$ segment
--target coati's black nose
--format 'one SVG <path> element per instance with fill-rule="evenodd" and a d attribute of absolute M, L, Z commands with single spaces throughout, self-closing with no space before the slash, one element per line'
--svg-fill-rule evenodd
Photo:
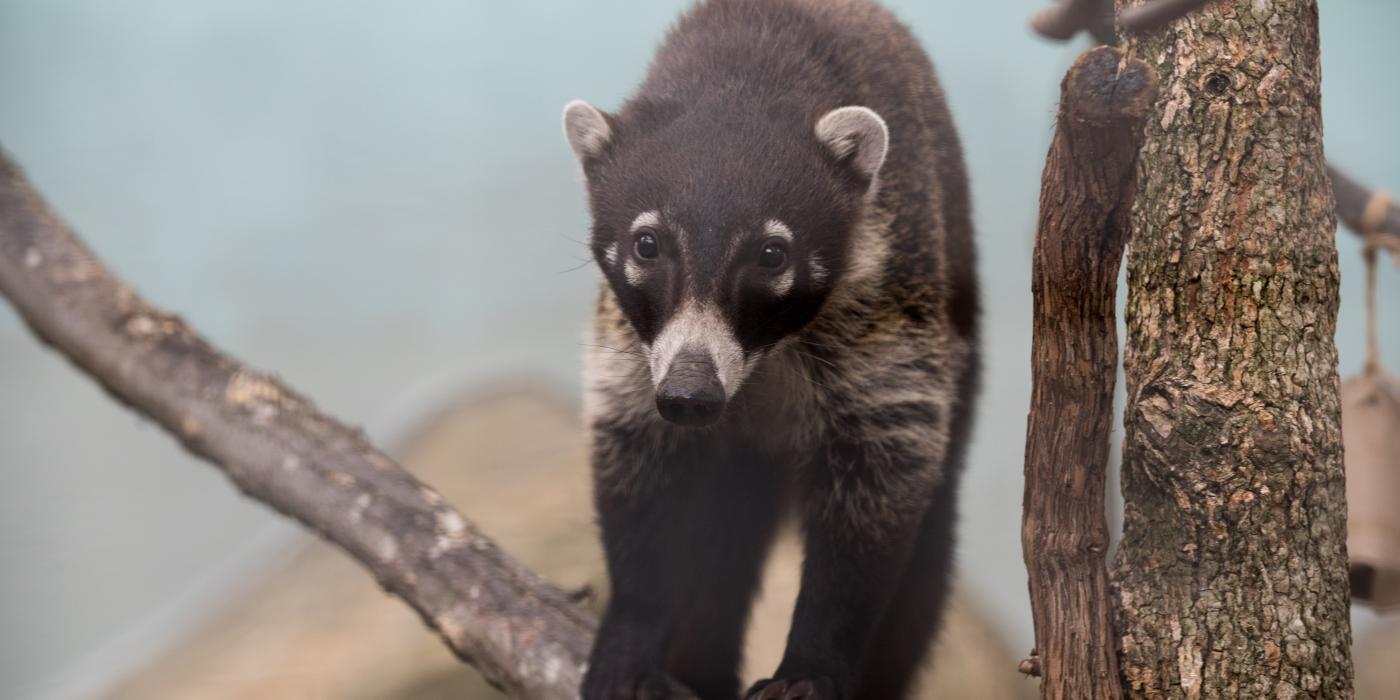
<path fill-rule="evenodd" d="M 656 391 L 656 405 L 661 416 L 671 423 L 689 427 L 701 427 L 715 424 L 722 415 L 725 407 L 726 397 L 715 366 L 707 352 L 683 352 L 673 360 L 666 375 L 658 385 Z"/>

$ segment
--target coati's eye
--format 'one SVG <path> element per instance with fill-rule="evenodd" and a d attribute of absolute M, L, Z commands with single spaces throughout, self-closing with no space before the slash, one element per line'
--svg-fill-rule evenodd
<path fill-rule="evenodd" d="M 776 269 L 781 267 L 786 263 L 787 257 L 787 253 L 786 246 L 782 240 L 778 239 L 772 239 L 765 242 L 762 247 L 758 258 L 758 265 L 763 268 L 772 269 Z"/>
<path fill-rule="evenodd" d="M 649 229 L 642 229 L 636 237 L 634 246 L 636 254 L 642 259 L 651 260 L 656 259 L 659 255 L 659 245 L 655 234 Z"/>

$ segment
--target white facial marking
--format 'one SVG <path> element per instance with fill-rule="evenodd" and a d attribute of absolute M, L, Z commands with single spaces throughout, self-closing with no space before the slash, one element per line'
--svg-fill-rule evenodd
<path fill-rule="evenodd" d="M 779 238 L 790 243 L 793 239 L 793 234 L 790 228 L 780 221 L 772 219 L 766 222 L 764 226 L 764 231 L 767 236 Z"/>
<path fill-rule="evenodd" d="M 853 284 L 862 284 L 875 282 L 883 278 L 883 271 L 890 254 L 888 242 L 886 236 L 892 216 L 887 214 L 868 217 L 857 224 L 854 230 L 844 279 Z"/>
<path fill-rule="evenodd" d="M 770 288 L 776 296 L 783 296 L 789 293 L 794 285 L 795 275 L 794 269 L 790 267 L 771 282 Z"/>
<path fill-rule="evenodd" d="M 815 254 L 809 260 L 808 266 L 810 271 L 810 276 L 813 282 L 819 284 L 825 281 L 828 272 L 826 267 Z"/>
<path fill-rule="evenodd" d="M 769 219 L 764 226 L 764 234 L 771 238 L 777 238 L 790 244 L 794 237 L 791 229 L 781 221 L 774 219 Z M 776 296 L 784 296 L 790 292 L 795 281 L 795 273 L 793 269 L 789 268 L 770 283 L 770 288 Z"/>
<path fill-rule="evenodd" d="M 640 214 L 635 218 L 630 228 L 630 232 L 634 233 L 645 227 L 656 227 L 660 225 L 661 219 L 658 211 L 648 211 Z"/>
<path fill-rule="evenodd" d="M 604 252 L 604 258 L 608 266 L 613 266 L 616 264 L 618 255 L 618 244 L 616 243 L 608 245 Z"/>
<path fill-rule="evenodd" d="M 641 267 L 632 259 L 627 259 L 624 264 L 624 275 L 628 284 L 635 287 L 641 285 L 644 280 L 644 273 Z"/>
<path fill-rule="evenodd" d="M 623 269 L 625 278 L 628 284 L 634 287 L 641 285 L 644 280 L 644 271 L 634 260 L 629 258 L 624 262 Z M 647 211 L 638 215 L 632 223 L 629 230 L 634 233 L 645 227 L 655 227 L 659 225 L 661 220 L 659 212 L 655 211 Z"/>
<path fill-rule="evenodd" d="M 681 348 L 692 347 L 703 348 L 709 355 L 717 370 L 718 377 L 727 397 L 733 397 L 752 368 L 752 363 L 745 362 L 744 353 L 733 332 L 716 307 L 687 300 L 666 325 L 649 349 L 648 355 L 654 384 L 658 385 L 665 377 Z"/>

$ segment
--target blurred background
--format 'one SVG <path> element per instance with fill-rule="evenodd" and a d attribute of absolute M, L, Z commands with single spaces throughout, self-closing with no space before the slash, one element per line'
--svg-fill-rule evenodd
<path fill-rule="evenodd" d="M 418 0 L 410 3 L 258 0 L 0 0 L 0 141 L 94 249 L 151 301 L 182 314 L 215 342 L 256 367 L 274 370 L 333 414 L 360 426 L 532 565 L 566 586 L 601 583 L 577 415 L 582 334 L 597 278 L 587 261 L 584 195 L 558 123 L 561 107 L 575 97 L 613 109 L 634 89 L 665 29 L 687 1 Z M 9 307 L 0 302 L 0 698 L 173 697 L 433 697 L 478 687 L 410 613 L 333 550 L 254 502 L 35 342 Z M 1030 258 L 1038 185 L 1063 71 L 1088 40 L 1060 46 L 1033 37 L 1025 22 L 1041 0 L 963 3 L 940 0 L 889 0 L 934 56 L 961 132 L 973 184 L 985 295 L 986 385 L 965 487 L 957 614 L 940 652 L 982 697 L 1023 697 L 1034 688 L 1010 671 L 1031 646 L 1031 623 L 1019 541 L 1022 441 L 1029 388 Z M 1400 97 L 1390 78 L 1400 66 L 1400 5 L 1390 0 L 1332 0 L 1321 4 L 1327 156 L 1368 185 L 1400 189 Z M 1363 700 L 1396 686 L 1397 624 L 1354 611 Z M 1357 240 L 1342 232 L 1343 305 L 1338 336 L 1343 376 L 1359 372 L 1363 355 L 1362 266 Z M 777 654 L 796 554 L 786 547 L 765 596 L 753 655 Z M 1395 319 L 1400 275 L 1384 268 L 1379 279 L 1382 319 Z M 1400 323 L 1382 321 L 1386 365 L 1400 367 Z"/>

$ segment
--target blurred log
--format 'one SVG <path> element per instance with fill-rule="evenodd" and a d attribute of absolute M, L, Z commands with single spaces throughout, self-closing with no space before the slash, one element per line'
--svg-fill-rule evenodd
<path fill-rule="evenodd" d="M 193 453 L 219 466 L 242 492 L 305 524 L 361 562 L 386 590 L 406 601 L 461 659 L 476 666 L 487 679 L 513 697 L 553 700 L 575 699 L 593 637 L 594 621 L 571 604 L 564 593 L 515 561 L 428 488 L 371 445 L 361 432 L 337 422 L 273 377 L 248 368 L 213 347 L 177 317 L 146 303 L 111 273 L 42 200 L 7 154 L 0 150 L 0 289 L 39 338 L 98 381 L 114 398 L 158 423 Z"/>
<path fill-rule="evenodd" d="M 1043 175 L 1033 277 L 1033 389 L 1026 438 L 1022 539 L 1035 625 L 1036 656 L 1022 663 L 1020 672 L 1040 676 L 1042 699 L 1121 698 L 1105 558 L 1109 539 L 1105 516 L 1104 491 L 1118 354 L 1115 316 L 1116 286 L 1135 189 L 1136 167 L 1145 118 L 1156 97 L 1156 78 L 1147 65 L 1115 48 L 1100 47 L 1084 53 L 1069 70 L 1063 82 L 1059 117 Z"/>
<path fill-rule="evenodd" d="M 383 594 L 338 551 L 314 542 L 260 572 L 252 573 L 234 596 L 109 693 L 103 700 L 304 700 L 311 697 L 341 700 L 500 700 L 505 696 L 487 686 L 473 669 L 458 662 L 397 600 Z M 593 587 L 606 597 L 607 576 L 591 502 L 588 435 L 575 402 L 530 384 L 470 391 L 441 405 L 390 447 L 403 468 L 427 482 L 527 566 L 569 590 Z M 1034 688 L 1006 670 L 1014 664 L 1012 653 L 975 593 L 959 581 L 947 607 L 941 635 L 957 642 L 936 645 L 912 697 L 1024 700 L 1035 697 Z M 745 641 L 743 679 L 765 677 L 780 662 L 800 582 L 802 546 L 794 527 L 779 534 L 767 563 Z M 580 606 L 592 612 L 604 608 L 602 600 Z"/>
<path fill-rule="evenodd" d="M 303 538 L 265 567 L 248 572 L 231 595 L 142 663 L 142 667 L 100 695 L 105 700 L 307 700 L 501 700 L 506 696 L 487 685 L 478 672 L 458 660 L 399 600 L 385 594 L 340 549 Z M 575 405 L 547 391 L 501 389 L 458 397 L 433 410 L 388 447 L 401 467 L 425 482 L 521 562 L 569 591 L 592 585 L 606 591 L 606 576 L 591 506 L 586 440 Z M 580 605 L 581 610 L 594 611 L 597 605 Z"/>

